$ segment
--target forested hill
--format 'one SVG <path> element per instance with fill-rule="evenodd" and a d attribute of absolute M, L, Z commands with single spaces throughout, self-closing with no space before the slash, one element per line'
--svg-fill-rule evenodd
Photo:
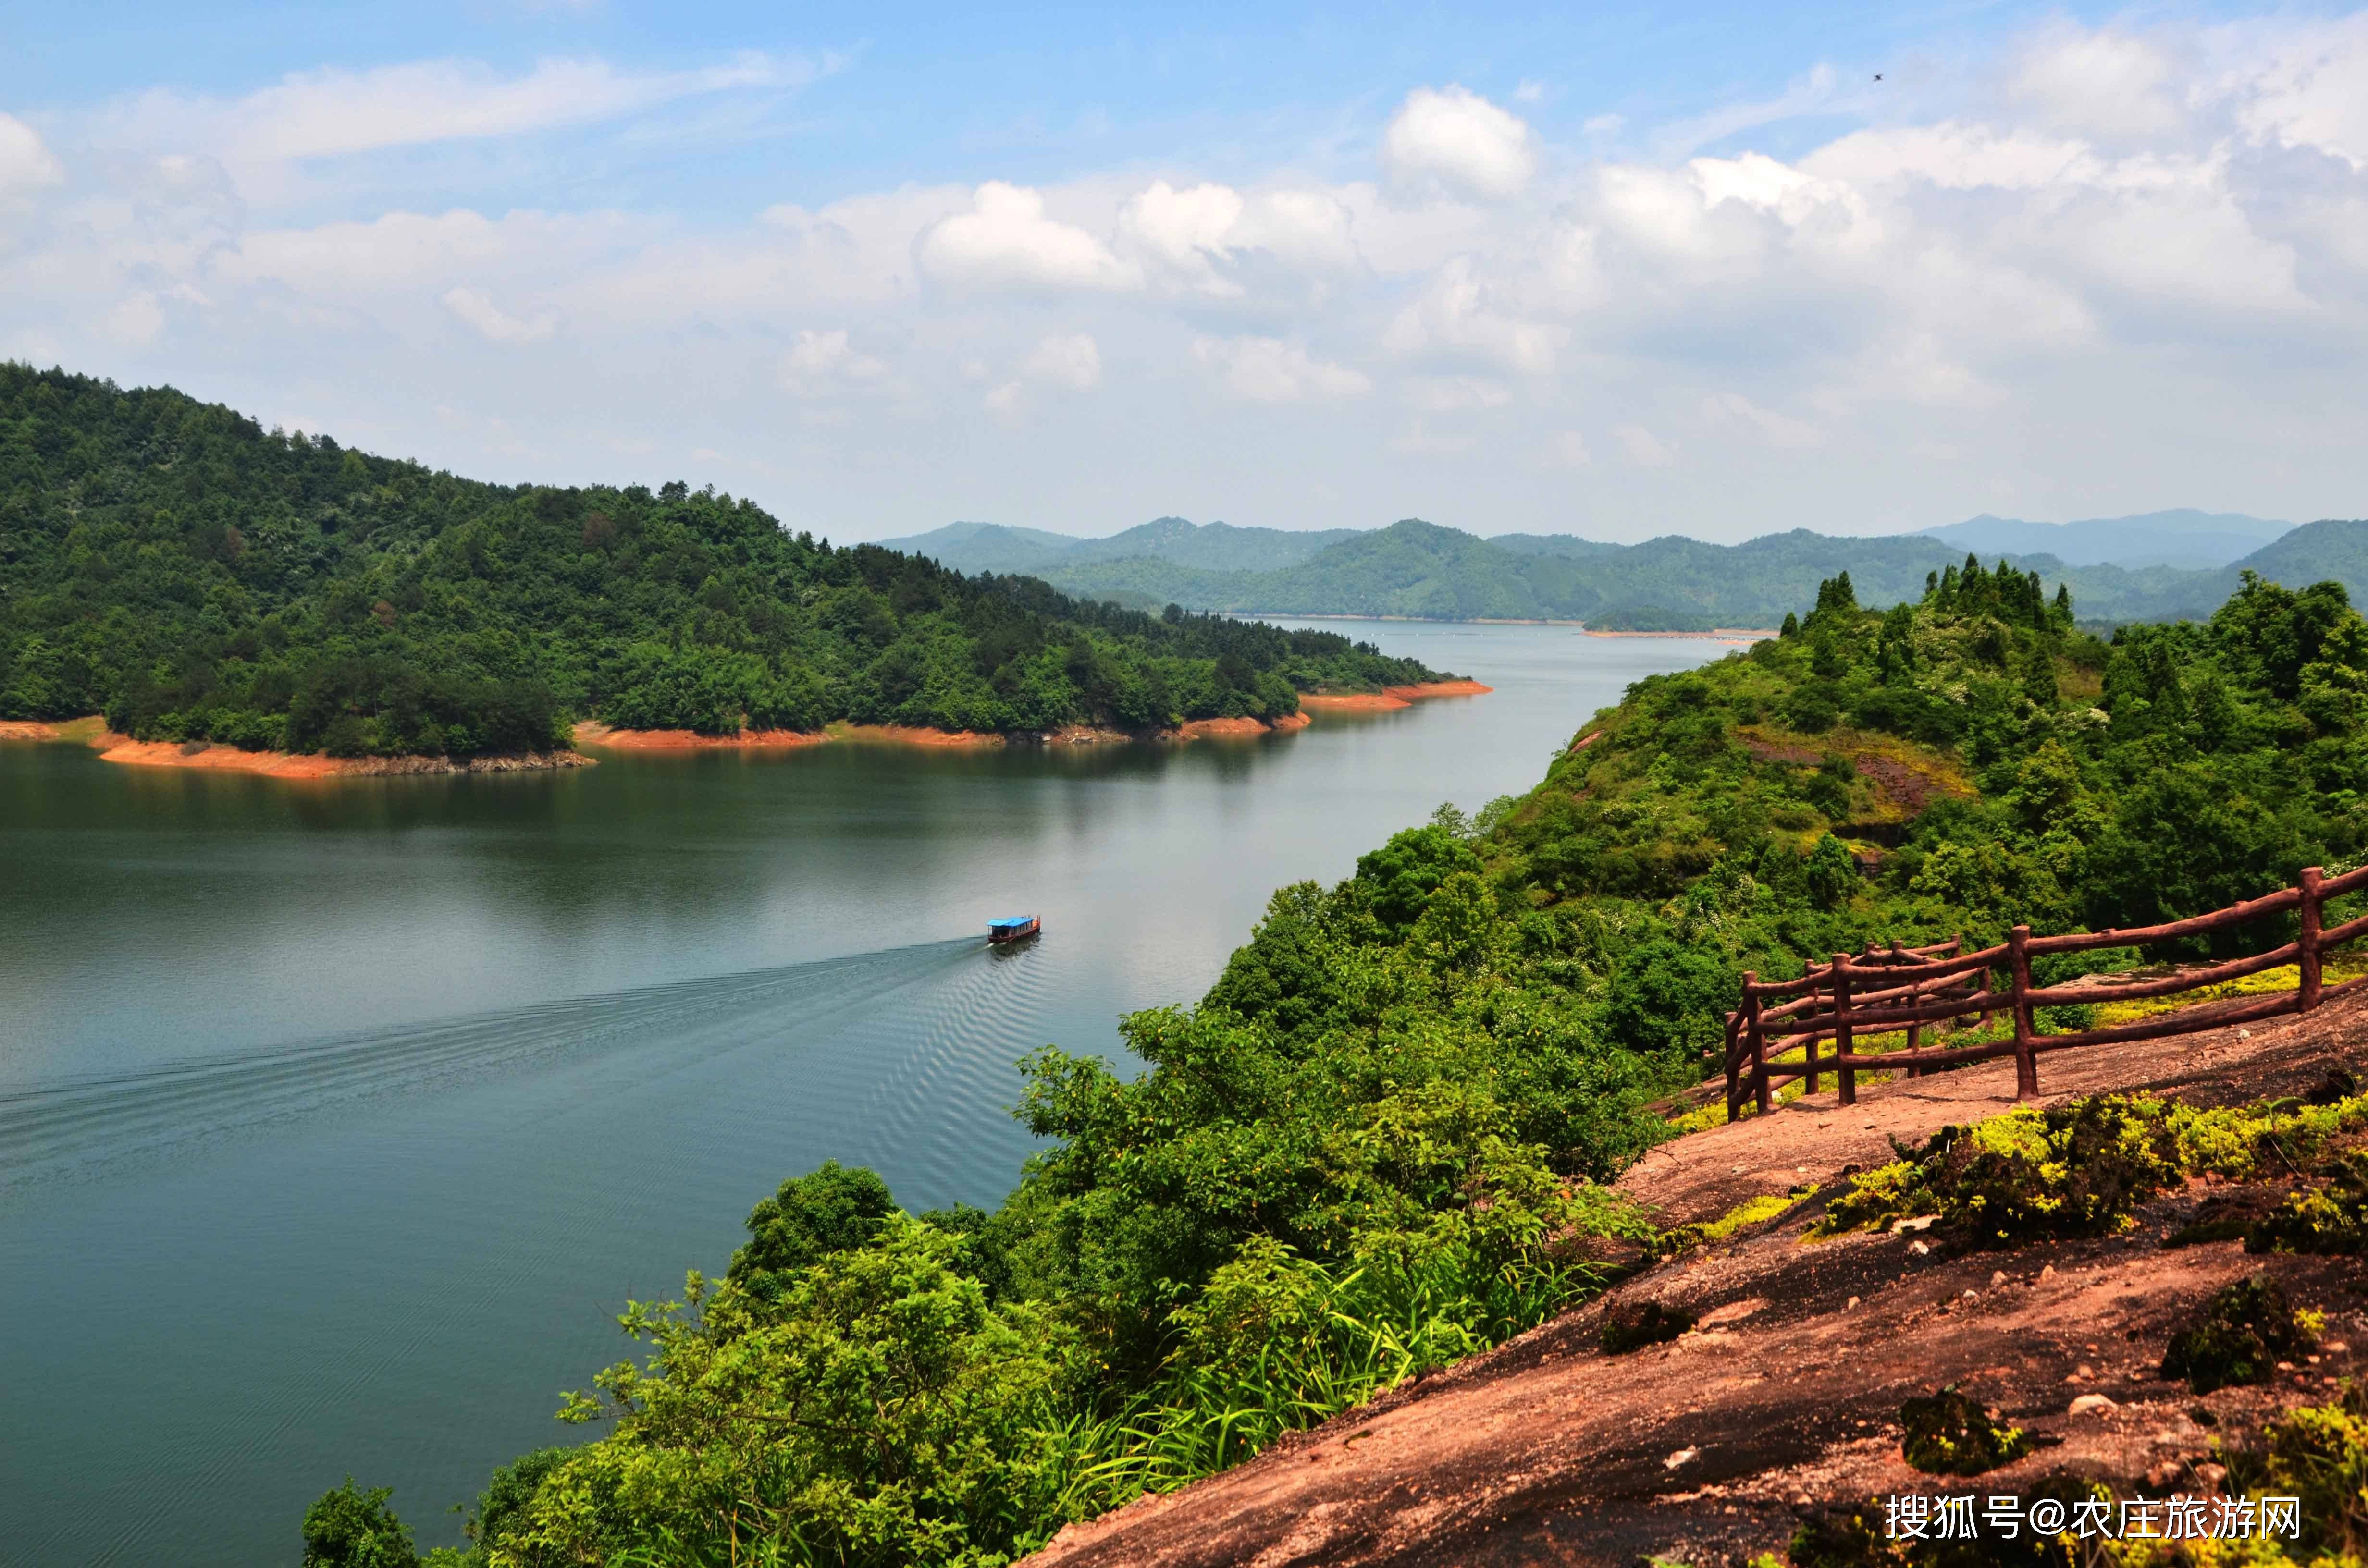
<path fill-rule="evenodd" d="M 141 737 L 350 756 L 537 751 L 564 745 L 571 719 L 725 734 L 747 727 L 812 730 L 834 720 L 1011 733 L 1083 722 L 1142 732 L 1209 717 L 1271 718 L 1296 710 L 1301 689 L 1360 690 L 1432 678 L 1436 673 L 1340 637 L 1173 611 L 1160 617 L 1070 598 L 1030 578 L 962 575 L 916 557 L 789 533 L 750 502 L 703 491 L 492 485 L 261 426 L 232 410 L 164 389 L 128 391 L 88 378 L 0 364 L 0 718 L 52 719 L 104 711 L 116 728 Z"/>

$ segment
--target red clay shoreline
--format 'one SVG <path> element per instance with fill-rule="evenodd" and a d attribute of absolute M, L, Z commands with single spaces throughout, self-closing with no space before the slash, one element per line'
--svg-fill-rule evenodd
<path fill-rule="evenodd" d="M 1309 710 L 1397 710 L 1424 698 L 1483 694 L 1492 688 L 1470 680 L 1389 687 L 1381 693 L 1302 695 L 1303 710 L 1269 721 L 1247 717 L 1201 719 L 1146 734 L 1075 724 L 1051 731 L 1019 734 L 835 722 L 821 731 L 751 730 L 729 735 L 707 735 L 685 729 L 633 730 L 585 720 L 572 729 L 575 744 L 602 751 L 657 753 L 712 750 L 780 751 L 832 743 L 907 745 L 934 749 L 995 747 L 1015 744 L 1088 744 L 1142 741 L 1247 740 L 1304 730 L 1313 722 Z M 239 773 L 290 779 L 508 772 L 594 766 L 598 758 L 575 750 L 460 759 L 439 756 L 346 757 L 248 750 L 212 742 L 141 741 L 108 729 L 100 715 L 63 722 L 0 721 L 0 742 L 85 743 L 106 761 L 121 765 Z"/>
<path fill-rule="evenodd" d="M 349 757 L 248 750 L 211 742 L 141 741 L 108 729 L 102 715 L 52 722 L 20 721 L 0 722 L 0 742 L 79 743 L 97 751 L 100 760 L 125 766 L 234 773 L 301 780 L 348 778 L 507 773 L 594 766 L 597 759 L 568 751 L 464 758 L 422 756 Z"/>
<path fill-rule="evenodd" d="M 735 735 L 706 735 L 685 730 L 641 731 L 615 728 L 591 721 L 576 724 L 575 733 L 579 744 L 619 751 L 758 750 L 783 749 L 834 743 L 909 745 L 928 748 L 989 748 L 1018 744 L 1086 744 L 1204 739 L 1250 739 L 1304 728 L 1310 721 L 1304 712 L 1269 722 L 1247 717 L 1191 720 L 1173 729 L 1142 734 L 1076 723 L 1044 732 L 1005 733 L 939 730 L 907 725 L 871 725 L 835 722 L 818 732 L 750 731 Z"/>
<path fill-rule="evenodd" d="M 1302 693 L 1300 699 L 1303 709 L 1322 711 L 1380 711 L 1403 710 L 1420 700 L 1450 697 L 1474 696 L 1490 693 L 1494 688 L 1474 680 L 1460 679 L 1389 687 L 1379 692 L 1351 693 Z"/>

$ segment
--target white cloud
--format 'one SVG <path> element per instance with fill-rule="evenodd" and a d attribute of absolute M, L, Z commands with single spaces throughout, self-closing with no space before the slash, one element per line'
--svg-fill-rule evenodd
<path fill-rule="evenodd" d="M 2109 27 L 2093 32 L 2059 25 L 2032 40 L 2009 86 L 2010 95 L 2036 108 L 2050 123 L 2111 137 L 2158 137 L 2176 129 L 2183 114 L 2172 93 L 2175 62 L 2154 42 Z"/>
<path fill-rule="evenodd" d="M 1235 230 L 1239 246 L 1269 254 L 1290 266 L 1311 270 L 1343 270 L 1355 267 L 1361 259 L 1355 234 L 1355 216 L 1349 203 L 1334 192 L 1301 188 L 1281 188 L 1259 193 L 1249 201 Z"/>
<path fill-rule="evenodd" d="M 1194 355 L 1201 364 L 1220 373 L 1222 382 L 1234 396 L 1247 401 L 1268 403 L 1312 402 L 1360 396 L 1371 391 L 1372 381 L 1354 369 L 1313 358 L 1304 346 L 1270 337 L 1248 336 L 1222 339 L 1204 335 L 1194 341 Z"/>
<path fill-rule="evenodd" d="M 1593 458 L 1591 450 L 1582 433 L 1576 431 L 1562 431 L 1551 436 L 1543 454 L 1543 462 L 1545 467 L 1570 470 L 1592 467 Z"/>
<path fill-rule="evenodd" d="M 1240 193 L 1222 185 L 1205 183 L 1179 191 L 1162 179 L 1130 199 L 1119 213 L 1118 232 L 1129 248 L 1180 279 L 1188 287 L 1216 295 L 1239 294 L 1241 286 L 1220 275 L 1218 267 L 1230 259 L 1229 238 L 1241 220 L 1246 205 Z"/>
<path fill-rule="evenodd" d="M 457 286 L 440 296 L 445 308 L 492 343 L 508 345 L 526 345 L 549 339 L 560 324 L 556 312 L 546 310 L 524 320 L 503 312 L 481 290 Z"/>
<path fill-rule="evenodd" d="M 1439 270 L 1421 297 L 1400 311 L 1383 336 L 1384 347 L 1395 353 L 1439 366 L 1468 364 L 1529 375 L 1550 373 L 1568 330 L 1557 324 L 1525 319 L 1503 308 L 1473 258 L 1458 257 Z"/>
<path fill-rule="evenodd" d="M 1512 400 L 1512 392 L 1501 382 L 1481 376 L 1419 377 L 1408 384 L 1406 391 L 1407 401 L 1423 411 L 1437 414 L 1507 406 Z"/>
<path fill-rule="evenodd" d="M 2104 176 L 2105 165 L 2086 142 L 2022 129 L 2005 131 L 1946 120 L 1927 126 L 1905 126 L 1853 131 L 1813 153 L 1800 165 L 1806 172 L 1858 184 L 1919 179 L 1946 190 L 2032 191 L 2062 185 L 2095 183 Z"/>
<path fill-rule="evenodd" d="M 494 219 L 473 210 L 457 208 L 436 215 L 394 210 L 367 222 L 331 222 L 305 228 L 259 230 L 247 233 L 211 263 L 218 275 L 247 283 L 266 279 L 328 294 L 420 290 L 464 275 L 473 278 L 527 277 L 546 270 L 556 255 L 587 263 L 655 239 L 661 231 L 654 222 L 617 212 L 553 213 L 519 210 Z"/>
<path fill-rule="evenodd" d="M 452 141 L 507 137 L 607 119 L 686 97 L 732 90 L 803 85 L 828 66 L 746 53 L 726 63 L 687 71 L 643 74 L 623 72 L 598 58 L 543 60 L 523 74 L 502 75 L 481 62 L 450 58 L 357 70 L 333 68 L 289 74 L 269 87 L 230 100 L 157 89 L 118 106 L 108 117 L 112 133 L 120 141 L 182 151 L 199 146 L 234 162 L 291 162 Z"/>
<path fill-rule="evenodd" d="M 1104 243 L 1082 228 L 1048 218 L 1043 196 L 1036 190 L 994 180 L 977 187 L 972 211 L 945 218 L 924 229 L 913 246 L 916 264 L 932 280 L 953 289 L 987 290 L 1003 289 L 1130 290 L 1142 287 L 1141 268 L 1116 256 Z"/>
<path fill-rule="evenodd" d="M 887 364 L 851 347 L 848 331 L 843 328 L 824 332 L 802 330 L 782 360 L 780 380 L 784 388 L 801 398 L 823 398 L 882 380 L 888 373 Z"/>
<path fill-rule="evenodd" d="M 2237 118 L 2255 137 L 2284 147 L 2316 149 L 2343 159 L 2356 171 L 2368 167 L 2368 12 L 2361 12 L 2324 28 L 2302 30 L 2274 41 L 2260 67 Z"/>
<path fill-rule="evenodd" d="M 153 343 L 162 333 L 166 324 L 165 314 L 155 293 L 143 291 L 128 296 L 108 311 L 105 318 L 105 331 L 115 342 L 131 347 L 142 347 Z"/>
<path fill-rule="evenodd" d="M 1814 426 L 1791 416 L 1758 406 L 1738 393 L 1728 392 L 1709 395 L 1702 402 L 1703 415 L 1713 423 L 1749 430 L 1770 445 L 1781 448 L 1804 448 L 1822 445 L 1826 437 Z"/>
<path fill-rule="evenodd" d="M 1082 334 L 1042 338 L 1024 364 L 1022 373 L 1033 379 L 1077 392 L 1088 391 L 1100 384 L 1103 362 L 1093 336 Z"/>
<path fill-rule="evenodd" d="M 0 112 L 0 198 L 63 183 L 63 169 L 40 138 L 29 126 L 9 115 Z"/>
<path fill-rule="evenodd" d="M 1517 85 L 1511 96 L 1514 101 L 1528 104 L 1542 102 L 1548 96 L 1545 83 L 1533 79 L 1523 79 Z"/>
<path fill-rule="evenodd" d="M 1676 444 L 1659 437 L 1642 426 L 1633 424 L 1621 424 L 1614 427 L 1613 433 L 1631 461 L 1640 467 L 1663 468 L 1674 465 L 1679 451 Z"/>
<path fill-rule="evenodd" d="M 1830 65 L 1819 64 L 1774 99 L 1724 105 L 1705 114 L 1668 126 L 1653 140 L 1667 152 L 1678 155 L 1762 126 L 1785 121 L 1812 112 L 1828 109 L 1837 95 L 1838 76 Z"/>
<path fill-rule="evenodd" d="M 1117 249 L 1170 290 L 1218 299 L 1240 299 L 1251 290 L 1246 279 L 1258 275 L 1260 258 L 1290 275 L 1331 274 L 1353 268 L 1360 261 L 1351 210 L 1337 193 L 1292 187 L 1246 193 L 1223 185 L 1205 183 L 1180 189 L 1160 179 L 1131 198 L 1121 207 L 1116 222 Z"/>
<path fill-rule="evenodd" d="M 1527 186 L 1537 165 L 1531 129 L 1521 119 L 1457 85 L 1440 90 L 1420 87 L 1410 93 L 1385 130 L 1382 150 L 1383 164 L 1395 186 L 1417 193 L 1440 190 L 1452 197 L 1479 201 L 1501 201 L 1519 195 Z"/>

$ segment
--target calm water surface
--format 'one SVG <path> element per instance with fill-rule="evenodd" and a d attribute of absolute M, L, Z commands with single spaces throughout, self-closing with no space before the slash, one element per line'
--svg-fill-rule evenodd
<path fill-rule="evenodd" d="M 77 746 L 0 744 L 0 1562 L 293 1564 L 302 1506 L 346 1474 L 389 1486 L 424 1546 L 460 1539 L 447 1506 L 472 1495 L 495 1462 L 572 1434 L 550 1420 L 560 1393 L 628 1351 L 610 1320 L 626 1299 L 673 1295 L 687 1267 L 721 1269 L 757 1197 L 827 1157 L 875 1166 L 908 1207 L 1000 1200 L 1031 1142 L 1008 1116 L 1019 1055 L 1044 1043 L 1115 1053 L 1119 1014 L 1199 996 L 1281 883 L 1348 875 L 1356 857 L 1449 799 L 1467 809 L 1533 784 L 1555 747 L 1633 679 L 1727 652 L 1708 640 L 1591 640 L 1565 628 L 1324 623 L 1498 688 L 1252 743 L 937 754 L 840 744 L 779 756 L 620 756 L 568 773 L 310 784 L 110 767 Z M 980 937 L 990 915 L 1033 911 L 1047 934 L 1025 951 L 988 953 Z"/>

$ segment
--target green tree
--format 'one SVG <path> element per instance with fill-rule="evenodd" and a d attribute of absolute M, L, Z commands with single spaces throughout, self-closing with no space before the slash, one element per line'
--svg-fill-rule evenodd
<path fill-rule="evenodd" d="M 304 1568 L 418 1568 L 419 1561 L 409 1528 L 394 1515 L 388 1504 L 393 1489 L 381 1487 L 359 1492 L 348 1475 L 341 1485 L 324 1494 L 306 1509 L 302 1527 Z"/>

